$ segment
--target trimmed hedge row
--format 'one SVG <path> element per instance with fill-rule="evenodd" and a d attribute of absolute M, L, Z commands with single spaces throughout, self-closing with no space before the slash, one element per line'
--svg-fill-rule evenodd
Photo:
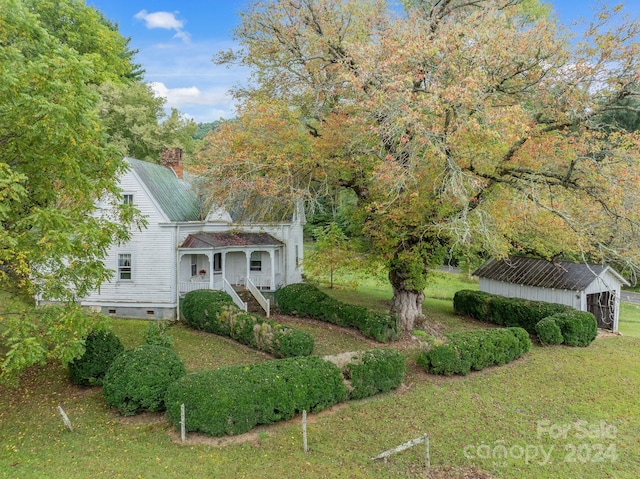
<path fill-rule="evenodd" d="M 569 346 L 580 347 L 586 347 L 597 337 L 597 322 L 593 314 L 588 312 L 574 310 L 564 313 L 560 313 L 547 317 L 536 326 L 541 342 L 550 341 L 545 344 L 561 344 L 558 342 L 551 342 L 548 335 L 541 336 L 539 331 L 553 328 L 547 324 L 554 322 L 560 333 L 562 341 L 561 342 Z M 557 332 L 553 334 L 553 339 L 557 340 Z"/>
<path fill-rule="evenodd" d="M 396 388 L 402 383 L 405 373 L 405 357 L 395 350 L 373 350 L 349 354 L 345 361 L 344 354 L 323 359 L 316 356 L 281 359 L 245 366 L 234 366 L 196 373 L 184 377 L 172 384 L 167 391 L 167 415 L 177 428 L 180 424 L 180 406 L 185 403 L 187 431 L 196 431 L 215 436 L 241 434 L 258 425 L 289 419 L 300 411 L 316 412 L 348 399 L 359 399 Z"/>
<path fill-rule="evenodd" d="M 267 352 L 278 358 L 301 356 L 307 356 L 312 353 L 314 346 L 314 340 L 309 333 L 275 323 L 257 315 L 240 310 L 227 293 L 211 290 L 196 290 L 186 294 L 181 303 L 181 312 L 187 323 L 193 328 L 215 334 L 229 337 L 252 348 Z"/>
<path fill-rule="evenodd" d="M 391 349 L 374 349 L 358 352 L 346 353 L 334 356 L 327 356 L 323 358 L 333 363 L 340 367 L 347 389 L 348 398 L 354 400 L 368 397 L 398 388 L 404 379 L 406 371 L 406 359 L 399 351 Z"/>
<path fill-rule="evenodd" d="M 472 370 L 480 370 L 492 365 L 503 365 L 520 357 L 529 351 L 531 347 L 531 341 L 526 330 L 519 327 L 509 327 L 459 333 L 449 335 L 446 343 L 435 346 L 428 351 L 421 352 L 417 358 L 417 363 L 430 373 L 447 375 L 456 374 L 466 375 Z"/>
<path fill-rule="evenodd" d="M 397 324 L 397 318 L 392 315 L 376 312 L 363 307 L 343 303 L 332 298 L 311 284 L 305 283 L 296 283 L 282 288 L 276 291 L 275 298 L 280 311 L 284 314 L 307 317 L 345 327 L 358 329 L 365 336 L 381 342 L 387 342 L 397 339 L 400 335 Z"/>
<path fill-rule="evenodd" d="M 85 340 L 85 351 L 82 356 L 69 363 L 68 367 L 69 377 L 71 382 L 76 385 L 83 386 L 91 386 L 102 385 L 104 377 L 109 367 L 118 355 L 124 351 L 124 347 L 119 339 L 112 331 L 91 331 Z"/>
<path fill-rule="evenodd" d="M 479 291 L 461 290 L 454 295 L 454 311 L 458 314 L 504 326 L 520 326 L 530 333 L 537 335 L 543 345 L 554 345 L 563 343 L 569 346 L 587 346 L 597 337 L 597 322 L 593 314 L 577 310 L 570 306 L 518 298 L 511 298 Z"/>
<path fill-rule="evenodd" d="M 468 316 L 479 320 L 486 321 L 502 326 L 513 327 L 521 327 L 531 334 L 536 334 L 536 326 L 539 321 L 551 315 L 573 311 L 572 307 L 558 304 L 501 296 L 478 291 L 462 290 L 455 293 L 453 302 L 455 314 Z"/>
<path fill-rule="evenodd" d="M 165 347 L 154 345 L 143 345 L 124 352 L 115 359 L 107 371 L 103 383 L 103 392 L 106 402 L 111 406 L 117 408 L 124 416 L 133 415 L 142 411 L 158 412 L 165 409 L 165 395 L 169 385 L 186 374 L 184 364 L 174 351 Z"/>
<path fill-rule="evenodd" d="M 173 383 L 168 389 L 166 398 L 167 414 L 177 428 L 180 423 L 180 406 L 185 403 L 187 431 L 197 431 L 213 436 L 241 434 L 260 424 L 267 424 L 292 418 L 297 412 L 304 410 L 311 412 L 318 411 L 345 400 L 346 392 L 339 369 L 334 365 L 317 357 L 311 356 L 267 361 L 247 366 L 232 366 L 190 374 Z"/>

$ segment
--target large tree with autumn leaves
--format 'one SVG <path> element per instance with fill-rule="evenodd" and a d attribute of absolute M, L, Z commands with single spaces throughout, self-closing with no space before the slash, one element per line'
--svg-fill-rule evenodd
<path fill-rule="evenodd" d="M 532 253 L 549 258 L 568 254 L 594 260 L 615 260 L 637 270 L 640 258 L 638 236 L 639 136 L 604 123 L 608 111 L 619 109 L 638 94 L 639 69 L 638 22 L 618 18 L 616 8 L 602 10 L 580 39 L 571 39 L 534 0 L 405 0 L 403 12 L 380 0 L 262 0 L 249 3 L 234 34 L 241 49 L 220 53 L 215 60 L 221 63 L 239 63 L 252 69 L 249 84 L 233 91 L 238 102 L 238 117 L 209 136 L 199 154 L 199 169 L 205 178 L 211 201 L 220 204 L 246 198 L 274 198 L 260 203 L 264 209 L 303 197 L 310 204 L 320 196 L 343 188 L 352 190 L 358 199 L 355 217 L 368 252 L 385 262 L 394 293 L 391 310 L 399 315 L 403 330 L 410 331 L 422 313 L 423 292 L 430 268 L 440 259 L 443 249 L 472 246 L 500 257 L 515 252 Z"/>

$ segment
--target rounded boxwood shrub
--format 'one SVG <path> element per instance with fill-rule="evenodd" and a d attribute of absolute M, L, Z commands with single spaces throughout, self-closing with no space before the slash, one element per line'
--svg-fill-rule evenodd
<path fill-rule="evenodd" d="M 428 372 L 432 374 L 448 375 L 458 374 L 465 375 L 469 373 L 471 369 L 471 362 L 469 358 L 462 358 L 457 348 L 454 344 L 448 344 L 447 343 L 437 345 L 427 352 L 422 352 L 416 357 L 416 362 Z"/>
<path fill-rule="evenodd" d="M 561 313 L 550 316 L 556 323 L 560 329 L 563 337 L 563 343 L 569 346 L 580 347 L 588 346 L 597 336 L 597 322 L 594 315 L 588 312 L 574 310 L 566 313 Z"/>
<path fill-rule="evenodd" d="M 104 377 L 110 365 L 117 356 L 125 350 L 120 340 L 113 332 L 109 331 L 100 330 L 90 332 L 85 340 L 85 351 L 82 356 L 69 363 L 68 368 L 70 381 L 74 384 L 81 386 L 89 386 L 102 385 Z"/>
<path fill-rule="evenodd" d="M 116 408 L 124 415 L 133 415 L 142 411 L 148 411 L 155 412 L 164 410 L 167 386 L 187 373 L 181 360 L 173 350 L 164 347 L 155 345 L 143 345 L 134 349 L 123 352 L 113 362 L 106 373 L 103 384 L 103 392 L 107 403 L 111 406 Z"/>
<path fill-rule="evenodd" d="M 200 432 L 214 436 L 241 434 L 260 424 L 267 424 L 287 419 L 304 410 L 311 412 L 318 411 L 345 400 L 346 392 L 339 369 L 334 365 L 315 356 L 274 360 L 245 366 L 233 366 L 195 373 L 183 377 L 169 386 L 166 397 L 167 415 L 177 428 L 180 423 L 180 407 L 185 403 L 186 430 Z"/>
<path fill-rule="evenodd" d="M 210 324 L 211 319 L 215 319 L 217 314 L 226 307 L 236 307 L 230 295 L 222 291 L 214 290 L 194 290 L 186 294 L 180 301 L 180 308 L 181 314 L 192 328 L 206 331 L 216 326 Z M 207 331 L 211 333 L 216 331 Z"/>
<path fill-rule="evenodd" d="M 563 336 L 560 328 L 552 316 L 543 319 L 538 322 L 535 327 L 536 333 L 542 345 L 557 345 L 563 343 Z"/>
<path fill-rule="evenodd" d="M 348 391 L 349 399 L 361 399 L 398 388 L 404 379 L 406 370 L 406 361 L 404 355 L 394 349 L 374 349 L 355 354 L 345 368 L 344 373 L 350 384 Z"/>

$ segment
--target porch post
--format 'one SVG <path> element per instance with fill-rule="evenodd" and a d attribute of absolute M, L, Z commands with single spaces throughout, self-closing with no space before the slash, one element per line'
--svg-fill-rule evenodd
<path fill-rule="evenodd" d="M 213 249 L 210 255 L 208 255 L 209 263 L 209 277 L 210 275 L 209 284 L 209 289 L 213 290 L 214 288 L 214 269 L 213 271 L 214 263 L 214 254 Z"/>
<path fill-rule="evenodd" d="M 227 251 L 225 250 L 221 252 L 221 278 L 222 276 L 223 284 L 226 277 L 226 257 Z"/>
<path fill-rule="evenodd" d="M 247 250 L 245 251 L 246 261 L 246 278 L 249 279 L 250 279 L 250 266 L 251 256 L 253 251 L 251 250 Z"/>
<path fill-rule="evenodd" d="M 269 250 L 269 254 L 271 263 L 271 275 L 270 290 L 274 290 L 275 288 L 275 253 L 273 250 Z"/>

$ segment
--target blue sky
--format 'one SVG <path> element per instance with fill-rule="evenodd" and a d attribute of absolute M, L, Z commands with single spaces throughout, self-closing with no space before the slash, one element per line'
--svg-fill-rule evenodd
<path fill-rule="evenodd" d="M 87 4 L 95 7 L 111 20 L 117 23 L 122 34 L 131 38 L 131 47 L 139 50 L 136 60 L 146 70 L 145 79 L 153 85 L 156 93 L 167 98 L 166 107 L 174 107 L 198 122 L 205 122 L 234 117 L 234 104 L 227 91 L 234 85 L 242 84 L 248 73 L 241 69 L 216 66 L 210 61 L 215 52 L 233 47 L 231 38 L 233 29 L 239 21 L 238 13 L 245 1 L 220 0 L 86 0 Z M 552 6 L 562 22 L 568 26 L 580 19 L 589 19 L 593 16 L 594 8 L 603 2 L 595 0 L 547 0 Z M 612 0 L 609 4 L 624 4 L 624 12 L 635 17 L 640 17 L 640 0 Z"/>

